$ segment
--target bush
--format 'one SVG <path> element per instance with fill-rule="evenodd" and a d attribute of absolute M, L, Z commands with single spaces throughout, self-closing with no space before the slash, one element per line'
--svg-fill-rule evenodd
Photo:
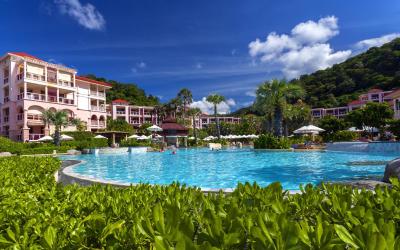
<path fill-rule="evenodd" d="M 254 148 L 257 149 L 288 149 L 290 148 L 292 143 L 289 139 L 282 137 L 276 137 L 270 134 L 264 134 L 259 136 L 254 142 Z"/>
<path fill-rule="evenodd" d="M 58 147 L 51 143 L 27 143 L 15 142 L 7 138 L 1 137 L 0 138 L 0 152 L 9 152 L 13 154 L 21 155 L 38 154 L 52 154 L 55 149 L 58 153 L 64 153 L 68 150 L 75 147 L 67 145 L 60 147 Z"/>
<path fill-rule="evenodd" d="M 79 140 L 65 141 L 61 142 L 61 145 L 64 146 L 68 146 L 72 148 L 74 148 L 78 150 L 93 148 L 97 148 L 106 147 L 108 146 L 108 139 L 104 139 L 90 138 L 91 139 L 83 140 Z"/>
<path fill-rule="evenodd" d="M 307 185 L 296 195 L 288 195 L 277 182 L 263 189 L 255 184 L 239 184 L 232 194 L 222 193 L 207 195 L 195 188 L 190 188 L 176 184 L 165 186 L 140 185 L 123 188 L 96 185 L 88 187 L 80 187 L 75 185 L 63 186 L 55 184 L 53 173 L 61 166 L 58 159 L 44 157 L 8 157 L 0 159 L 0 248 L 25 249 L 359 249 L 400 249 L 400 188 L 397 179 L 393 181 L 393 189 L 377 188 L 374 192 L 363 190 L 354 190 L 350 187 L 325 185 L 318 187 Z"/>
<path fill-rule="evenodd" d="M 324 141 L 328 142 L 331 141 L 335 142 L 346 141 L 351 141 L 355 140 L 360 137 L 359 136 L 358 133 L 351 131 L 344 130 L 342 131 L 338 131 L 332 134 L 327 134 L 323 136 Z"/>
<path fill-rule="evenodd" d="M 120 146 L 123 147 L 147 147 L 151 146 L 151 142 L 147 140 L 145 140 L 139 141 L 135 139 L 126 139 L 128 140 L 123 140 L 120 142 Z"/>
<path fill-rule="evenodd" d="M 88 131 L 65 131 L 67 132 L 62 132 L 62 134 L 65 134 L 74 138 L 75 142 L 76 141 L 90 140 L 93 139 L 94 135 L 92 132 Z"/>

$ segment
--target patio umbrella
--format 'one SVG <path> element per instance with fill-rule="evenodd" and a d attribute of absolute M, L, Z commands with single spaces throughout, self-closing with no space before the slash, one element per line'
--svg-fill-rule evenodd
<path fill-rule="evenodd" d="M 97 135 L 93 138 L 98 139 L 106 139 L 108 138 L 102 135 Z"/>
<path fill-rule="evenodd" d="M 137 139 L 141 136 L 139 136 L 135 134 L 133 135 L 132 135 L 126 138 L 131 139 Z"/>
<path fill-rule="evenodd" d="M 148 131 L 155 132 L 159 132 L 164 130 L 160 127 L 156 125 L 152 125 L 152 126 L 147 128 Z"/>
<path fill-rule="evenodd" d="M 313 125 L 307 125 L 309 126 L 304 126 L 294 131 L 293 133 L 298 134 L 319 134 L 317 133 L 325 131 L 324 129 L 317 127 Z"/>
<path fill-rule="evenodd" d="M 351 128 L 347 129 L 347 131 L 356 132 L 361 132 L 364 130 L 358 129 L 355 127 L 349 127 Z"/>
<path fill-rule="evenodd" d="M 139 140 L 147 140 L 150 138 L 144 135 L 141 136 L 136 139 Z"/>
<path fill-rule="evenodd" d="M 63 134 L 60 136 L 60 140 L 65 141 L 70 140 L 74 140 L 74 138 L 70 136 Z"/>
<path fill-rule="evenodd" d="M 49 141 L 53 141 L 54 139 L 50 136 L 45 136 L 41 138 L 36 141 L 42 142 Z"/>

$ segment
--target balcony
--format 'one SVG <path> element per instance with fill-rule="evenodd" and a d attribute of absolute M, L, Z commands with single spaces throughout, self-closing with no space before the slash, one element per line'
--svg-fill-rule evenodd
<path fill-rule="evenodd" d="M 17 116 L 17 120 L 19 121 L 23 120 L 24 114 L 22 113 L 18 113 Z"/>
<path fill-rule="evenodd" d="M 17 75 L 17 81 L 22 80 L 24 77 L 24 73 L 21 73 Z"/>
<path fill-rule="evenodd" d="M 72 99 L 65 98 L 63 97 L 59 97 L 59 103 L 64 104 L 72 105 L 74 104 L 74 100 Z"/>
<path fill-rule="evenodd" d="M 73 82 L 63 80 L 59 79 L 58 81 L 58 85 L 64 87 L 74 87 L 74 86 Z"/>
<path fill-rule="evenodd" d="M 9 97 L 7 96 L 3 98 L 5 99 L 3 100 L 4 102 L 5 103 L 9 102 Z"/>
<path fill-rule="evenodd" d="M 40 81 L 45 81 L 45 77 L 44 75 L 40 75 L 32 73 L 28 73 L 27 71 L 26 76 L 26 78 L 29 79 Z"/>
<path fill-rule="evenodd" d="M 30 92 L 26 93 L 26 95 L 25 99 L 39 101 L 46 101 L 46 97 L 44 94 L 32 93 L 28 93 Z M 18 96 L 22 96 L 18 98 L 24 99 L 23 98 L 23 93 Z"/>
<path fill-rule="evenodd" d="M 31 141 L 35 141 L 45 136 L 43 135 L 45 134 L 29 134 L 29 140 Z"/>
<path fill-rule="evenodd" d="M 90 90 L 90 95 L 93 96 L 101 97 L 105 97 L 105 93 L 103 92 L 99 92 L 95 90 Z"/>
<path fill-rule="evenodd" d="M 7 77 L 5 78 L 4 78 L 3 82 L 4 84 L 8 84 L 9 80 L 9 78 Z"/>
<path fill-rule="evenodd" d="M 117 115 L 125 115 L 125 111 L 117 111 L 119 110 L 116 111 Z"/>
<path fill-rule="evenodd" d="M 103 106 L 98 106 L 92 105 L 91 107 L 91 111 L 104 112 L 105 112 L 105 107 Z"/>
<path fill-rule="evenodd" d="M 138 116 L 141 114 L 138 112 L 131 112 L 130 115 L 133 116 Z"/>
<path fill-rule="evenodd" d="M 29 125 L 44 125 L 43 116 L 40 114 L 27 114 L 27 121 Z"/>
<path fill-rule="evenodd" d="M 91 120 L 91 122 L 90 126 L 93 127 L 100 128 L 104 128 L 105 126 L 105 121 Z"/>
<path fill-rule="evenodd" d="M 9 116 L 7 115 L 6 114 L 3 118 L 3 122 L 5 123 L 9 122 Z"/>

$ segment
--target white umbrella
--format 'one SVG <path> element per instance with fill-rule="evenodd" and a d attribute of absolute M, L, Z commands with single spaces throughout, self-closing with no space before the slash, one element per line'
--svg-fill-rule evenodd
<path fill-rule="evenodd" d="M 159 132 L 164 130 L 160 127 L 156 125 L 153 125 L 149 127 L 148 126 L 147 130 L 153 132 Z"/>
<path fill-rule="evenodd" d="M 135 134 L 133 135 L 132 135 L 126 138 L 131 139 L 137 139 L 141 136 L 139 136 Z"/>
<path fill-rule="evenodd" d="M 108 138 L 102 135 L 97 135 L 93 138 L 98 139 L 106 139 Z"/>
<path fill-rule="evenodd" d="M 196 139 L 194 138 L 196 137 L 190 137 L 187 139 L 192 140 Z"/>
<path fill-rule="evenodd" d="M 363 126 L 363 131 L 371 132 L 375 132 L 376 133 L 380 131 L 376 128 L 375 127 Z"/>
<path fill-rule="evenodd" d="M 50 136 L 45 136 L 41 138 L 36 141 L 42 142 L 49 141 L 53 141 L 53 138 Z"/>
<path fill-rule="evenodd" d="M 139 140 L 146 140 L 150 138 L 144 135 L 141 136 L 136 139 Z"/>
<path fill-rule="evenodd" d="M 362 132 L 363 130 L 358 129 L 355 127 L 351 127 L 347 130 L 353 132 Z"/>
<path fill-rule="evenodd" d="M 74 138 L 70 136 L 63 134 L 60 136 L 60 140 L 65 141 L 70 140 L 74 140 Z"/>
<path fill-rule="evenodd" d="M 325 131 L 324 129 L 317 127 L 313 125 L 307 125 L 309 126 L 304 126 L 294 131 L 293 133 L 298 134 L 319 134 L 317 133 Z"/>

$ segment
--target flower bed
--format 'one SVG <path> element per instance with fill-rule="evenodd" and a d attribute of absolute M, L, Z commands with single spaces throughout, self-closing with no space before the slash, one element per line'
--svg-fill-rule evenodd
<path fill-rule="evenodd" d="M 304 187 L 301 194 L 289 195 L 276 183 L 264 188 L 248 184 L 240 184 L 232 194 L 204 194 L 198 189 L 174 184 L 167 186 L 138 185 L 127 188 L 119 188 L 99 185 L 87 187 L 73 186 L 62 186 L 54 181 L 54 172 L 61 166 L 58 159 L 44 157 L 9 157 L 0 159 L 0 248 L 73 249 L 97 248 L 122 249 L 294 249 L 400 249 L 400 191 L 398 182 L 394 181 L 393 189 L 376 189 L 375 192 L 354 190 L 348 187 L 338 186 Z"/>

